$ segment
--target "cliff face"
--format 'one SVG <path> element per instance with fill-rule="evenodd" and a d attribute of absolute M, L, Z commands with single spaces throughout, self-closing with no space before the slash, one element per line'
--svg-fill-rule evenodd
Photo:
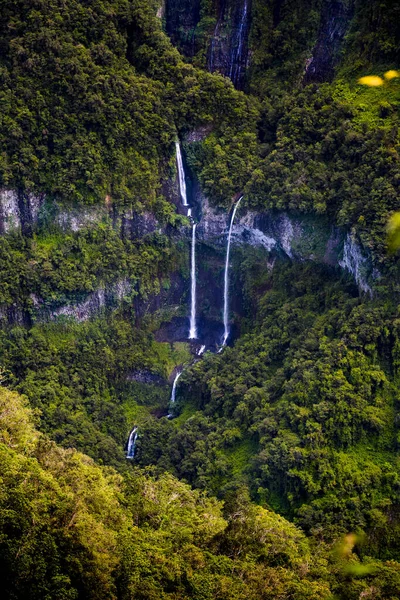
<path fill-rule="evenodd" d="M 232 231 L 232 245 L 240 246 L 249 245 L 263 248 L 274 257 L 286 257 L 293 260 L 304 261 L 308 260 L 342 268 L 351 274 L 362 292 L 372 293 L 373 282 L 379 278 L 379 273 L 373 266 L 372 257 L 363 248 L 355 235 L 333 226 L 324 218 L 305 215 L 295 215 L 281 211 L 273 211 L 262 213 L 239 210 Z M 197 229 L 199 237 L 202 241 L 215 247 L 225 248 L 229 224 L 228 215 L 213 208 L 203 197 L 201 221 Z"/>
<path fill-rule="evenodd" d="M 73 206 L 46 199 L 44 194 L 37 196 L 30 194 L 26 194 L 21 197 L 16 190 L 9 189 L 0 189 L 0 233 L 4 234 L 19 231 L 26 235 L 30 235 L 36 230 L 51 228 L 57 228 L 64 232 L 76 232 L 88 226 L 94 226 L 105 221 L 111 221 L 114 229 L 118 230 L 122 238 L 138 239 L 159 229 L 159 225 L 154 215 L 148 211 L 139 213 L 130 208 L 122 208 L 106 203 L 101 206 Z"/>
<path fill-rule="evenodd" d="M 371 258 L 354 235 L 331 226 L 326 219 L 275 211 L 262 213 L 241 209 L 237 214 L 232 232 L 232 246 L 257 246 L 265 251 L 265 268 L 272 268 L 275 260 L 281 258 L 302 261 L 309 260 L 344 269 L 351 274 L 362 292 L 371 294 L 374 280 L 380 275 L 373 267 Z M 100 283 L 98 289 L 79 298 L 75 297 L 63 305 L 52 306 L 31 293 L 29 314 L 18 306 L 4 307 L 0 315 L 2 323 L 18 323 L 46 321 L 63 317 L 72 317 L 79 321 L 86 320 L 105 311 L 113 310 L 124 302 L 133 303 L 138 321 L 150 314 L 158 315 L 160 330 L 158 337 L 162 340 L 184 340 L 187 336 L 187 308 L 189 304 L 189 249 L 191 228 L 186 227 L 170 232 L 184 248 L 187 263 L 185 271 L 170 274 L 168 286 L 164 288 L 161 281 L 159 292 L 142 299 L 133 283 L 126 278 L 105 286 Z M 66 209 L 41 197 L 26 197 L 25 212 L 21 211 L 16 192 L 4 190 L 0 193 L 1 209 L 1 229 L 5 235 L 23 227 L 28 223 L 30 228 L 47 226 L 60 228 L 64 232 L 75 232 L 85 227 L 93 227 L 110 218 L 122 238 L 138 240 L 159 230 L 159 224 L 152 213 L 139 214 L 127 209 L 119 213 L 116 209 L 83 207 Z M 223 305 L 223 273 L 230 214 L 213 208 L 197 187 L 194 211 L 197 221 L 197 296 L 200 324 L 203 335 L 210 345 L 217 343 L 221 333 L 221 317 Z M 239 288 L 233 306 L 236 312 L 241 312 Z"/>
<path fill-rule="evenodd" d="M 251 22 L 251 0 L 219 0 L 214 4 L 212 9 L 202 6 L 200 0 L 185 0 L 181 3 L 176 0 L 167 0 L 166 7 L 166 30 L 172 41 L 186 57 L 192 58 L 199 53 L 198 61 L 211 72 L 218 72 L 230 78 L 236 87 L 240 88 L 244 85 L 246 70 L 248 63 L 248 40 Z"/>
<path fill-rule="evenodd" d="M 317 42 L 312 52 L 312 56 L 307 61 L 303 82 L 305 83 L 329 81 L 333 79 L 334 73 L 334 69 L 340 58 L 340 51 L 345 35 L 349 28 L 354 11 L 353 1 L 347 2 L 344 0 L 329 0 L 323 5 Z"/>
<path fill-rule="evenodd" d="M 248 60 L 248 38 L 250 29 L 251 17 L 251 0 L 222 0 L 219 5 L 218 18 L 211 40 L 208 52 L 208 68 L 210 72 L 219 72 L 229 77 L 237 88 L 241 88 L 244 82 Z"/>
<path fill-rule="evenodd" d="M 196 48 L 196 28 L 200 20 L 200 16 L 201 0 L 167 0 L 165 6 L 166 30 L 172 41 L 186 56 L 191 57 L 195 54 Z"/>
<path fill-rule="evenodd" d="M 36 196 L 11 189 L 0 189 L 0 233 L 7 233 L 17 229 L 21 229 L 23 233 L 28 234 L 31 232 L 33 227 L 37 224 L 39 212 L 44 202 L 44 195 Z"/>

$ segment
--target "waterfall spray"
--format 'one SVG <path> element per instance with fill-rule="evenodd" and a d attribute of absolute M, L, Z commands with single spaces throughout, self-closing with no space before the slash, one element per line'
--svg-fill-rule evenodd
<path fill-rule="evenodd" d="M 196 240 L 195 236 L 196 232 L 196 224 L 193 224 L 192 233 L 191 261 L 191 307 L 190 320 L 189 339 L 197 339 L 196 316 L 196 269 L 195 250 Z"/>
<path fill-rule="evenodd" d="M 243 197 L 242 195 L 239 199 L 235 205 L 232 215 L 229 229 L 227 247 L 227 248 L 224 277 L 224 311 L 223 315 L 224 325 L 224 335 L 223 339 L 222 346 L 225 346 L 230 333 L 229 326 L 229 263 L 230 251 L 231 237 L 234 220 L 238 207 Z"/>
<path fill-rule="evenodd" d="M 127 459 L 133 459 L 135 455 L 136 443 L 138 435 L 137 431 L 138 427 L 134 427 L 131 432 L 129 437 L 126 456 Z"/>
<path fill-rule="evenodd" d="M 178 170 L 179 185 L 180 193 L 183 205 L 184 206 L 188 206 L 187 197 L 186 185 L 184 168 L 183 163 L 182 155 L 179 141 L 175 141 L 176 149 L 176 158 Z"/>

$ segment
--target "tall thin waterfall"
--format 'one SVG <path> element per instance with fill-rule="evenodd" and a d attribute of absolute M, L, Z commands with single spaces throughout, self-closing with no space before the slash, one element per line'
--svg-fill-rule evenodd
<path fill-rule="evenodd" d="M 182 155 L 179 141 L 175 141 L 176 149 L 176 158 L 178 170 L 179 186 L 182 202 L 184 206 L 188 206 L 187 197 L 186 185 L 184 168 L 183 163 Z"/>
<path fill-rule="evenodd" d="M 195 236 L 196 232 L 196 224 L 193 224 L 192 233 L 191 260 L 191 307 L 190 320 L 189 339 L 197 339 L 196 314 L 196 258 L 195 254 L 196 238 Z"/>
<path fill-rule="evenodd" d="M 176 400 L 176 393 L 177 383 L 182 373 L 182 371 L 181 371 L 177 373 L 174 380 L 171 394 L 170 403 L 170 404 L 174 404 Z"/>
<path fill-rule="evenodd" d="M 231 56 L 230 58 L 231 62 L 229 76 L 233 83 L 237 84 L 239 79 L 241 66 L 242 54 L 244 44 L 245 40 L 245 36 L 247 24 L 248 6 L 248 0 L 245 0 L 237 37 L 237 44 L 236 48 L 232 48 Z"/>
<path fill-rule="evenodd" d="M 230 251 L 231 237 L 234 220 L 238 207 L 243 197 L 242 195 L 239 199 L 235 205 L 232 215 L 229 229 L 227 247 L 227 248 L 224 277 L 224 311 L 223 315 L 224 323 L 224 335 L 223 339 L 222 346 L 225 346 L 230 333 L 229 326 L 229 265 Z"/>
<path fill-rule="evenodd" d="M 139 429 L 136 427 L 134 427 L 130 434 L 128 442 L 126 457 L 128 459 L 133 459 L 135 455 L 136 443 L 138 435 L 137 430 Z"/>

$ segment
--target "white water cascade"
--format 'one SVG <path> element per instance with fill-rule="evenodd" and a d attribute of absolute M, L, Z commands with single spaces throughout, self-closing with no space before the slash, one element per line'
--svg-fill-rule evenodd
<path fill-rule="evenodd" d="M 130 434 L 128 442 L 126 457 L 128 459 L 133 459 L 135 455 L 136 443 L 138 435 L 137 430 L 139 429 L 136 427 L 134 427 Z"/>
<path fill-rule="evenodd" d="M 245 29 L 247 24 L 248 4 L 248 0 L 245 0 L 238 33 L 237 40 L 237 47 L 232 49 L 231 58 L 230 56 L 231 63 L 229 76 L 235 85 L 238 81 L 240 73 L 240 65 L 241 57 L 243 49 Z"/>
<path fill-rule="evenodd" d="M 188 206 L 186 186 L 185 175 L 182 156 L 179 140 L 175 142 L 176 148 L 176 158 L 178 170 L 179 185 L 180 193 L 183 205 L 184 206 Z"/>
<path fill-rule="evenodd" d="M 235 205 L 232 215 L 229 229 L 227 247 L 227 248 L 224 277 L 224 310 L 223 314 L 224 326 L 224 335 L 222 345 L 222 347 L 225 346 L 230 333 L 229 326 L 229 265 L 230 251 L 231 237 L 234 220 L 236 213 L 243 196 L 239 198 L 239 199 Z"/>
<path fill-rule="evenodd" d="M 176 399 L 176 395 L 177 383 L 183 371 L 179 371 L 181 372 L 177 372 L 177 373 L 173 382 L 173 383 L 170 400 L 170 409 L 172 409 L 172 407 L 175 403 Z M 170 419 L 174 416 L 172 412 L 170 411 L 167 416 L 168 419 Z"/>
<path fill-rule="evenodd" d="M 192 233 L 191 261 L 191 307 L 190 320 L 189 339 L 197 339 L 196 314 L 196 257 L 195 253 L 196 239 L 196 224 L 193 224 Z"/>

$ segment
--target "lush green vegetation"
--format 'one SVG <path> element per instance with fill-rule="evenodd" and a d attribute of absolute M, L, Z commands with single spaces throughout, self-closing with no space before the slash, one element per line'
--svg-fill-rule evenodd
<path fill-rule="evenodd" d="M 162 32 L 160 21 L 155 17 L 156 3 L 140 0 L 105 0 L 101 2 L 40 2 L 36 5 L 22 1 L 7 4 L 0 21 L 2 56 L 0 60 L 1 102 L 0 138 L 1 142 L 0 184 L 15 186 L 25 192 L 34 190 L 86 203 L 102 202 L 107 197 L 119 205 L 132 206 L 136 211 L 155 202 L 162 177 L 166 175 L 177 131 L 201 124 L 216 124 L 229 154 L 241 160 L 240 152 L 250 139 L 255 143 L 255 116 L 251 101 L 234 90 L 228 80 L 197 70 L 186 64 Z M 223 192 L 232 192 L 235 185 L 243 186 L 249 173 L 249 168 L 223 187 Z"/>
<path fill-rule="evenodd" d="M 396 598 L 400 575 L 397 563 L 369 559 L 361 563 L 354 551 L 355 537 L 348 536 L 337 549 L 321 544 L 314 548 L 297 527 L 274 513 L 250 503 L 245 490 L 239 489 L 229 497 L 224 505 L 166 474 L 156 477 L 150 473 L 134 470 L 123 478 L 110 468 L 100 468 L 90 459 L 74 450 L 61 449 L 37 432 L 33 423 L 34 415 L 21 397 L 2 388 L 0 392 L 1 458 L 0 547 L 3 593 L 9 599 L 77 598 L 110 599 L 114 598 L 151 600 L 174 599 L 273 600 L 278 597 L 317 600 L 332 598 L 332 592 L 343 593 L 345 598 L 355 598 L 373 586 L 380 590 L 379 598 Z"/>
<path fill-rule="evenodd" d="M 394 528 L 393 513 L 399 501 L 398 474 L 398 372 L 397 305 L 390 303 L 360 301 L 357 291 L 349 284 L 347 288 L 328 270 L 319 269 L 316 265 L 285 265 L 262 277 L 248 256 L 242 270 L 244 278 L 257 277 L 257 285 L 267 290 L 257 300 L 256 318 L 254 314 L 255 286 L 245 285 L 253 294 L 249 332 L 221 355 L 208 355 L 185 373 L 180 382 L 181 402 L 194 404 L 198 411 L 182 422 L 154 422 L 139 442 L 139 462 L 159 465 L 198 487 L 224 495 L 232 486 L 247 482 L 255 499 L 295 519 L 304 528 L 328 540 L 339 532 L 374 529 L 374 545 L 378 547 L 380 538 L 385 546 L 378 551 L 398 558 L 397 537 L 393 536 L 394 547 L 388 549 L 387 527 Z"/>

